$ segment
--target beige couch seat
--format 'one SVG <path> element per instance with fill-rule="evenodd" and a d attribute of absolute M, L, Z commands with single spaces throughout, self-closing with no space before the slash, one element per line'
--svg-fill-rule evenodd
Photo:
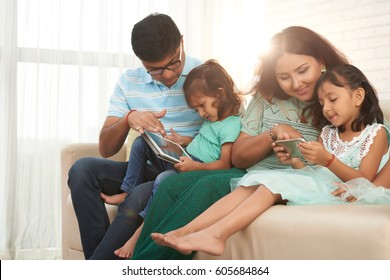
<path fill-rule="evenodd" d="M 194 259 L 273 259 L 277 260 L 290 259 L 302 260 L 307 259 L 319 260 L 332 259 L 383 259 L 390 260 L 390 205 L 327 205 L 291 206 L 277 205 L 268 210 L 247 227 L 234 235 L 228 241 L 224 254 L 218 257 L 213 256 L 203 253 L 198 253 Z M 63 148 L 61 156 L 62 170 L 62 251 L 63 259 L 84 259 L 83 255 L 78 226 L 71 201 L 69 189 L 67 185 L 68 171 L 72 164 L 81 157 L 90 156 L 100 157 L 97 144 L 72 144 Z M 390 121 L 390 100 L 381 101 L 381 106 L 385 113 L 386 119 Z M 124 161 L 128 158 L 125 147 L 112 159 Z M 111 218 L 116 215 L 116 207 L 106 205 Z"/>

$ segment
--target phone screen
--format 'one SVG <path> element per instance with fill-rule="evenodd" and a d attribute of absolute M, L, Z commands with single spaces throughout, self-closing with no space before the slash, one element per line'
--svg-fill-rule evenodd
<path fill-rule="evenodd" d="M 276 145 L 284 147 L 285 151 L 289 153 L 291 157 L 301 157 L 302 155 L 302 154 L 298 146 L 299 143 L 306 142 L 306 140 L 302 138 L 296 138 L 298 139 L 279 140 L 275 141 L 275 143 Z"/>

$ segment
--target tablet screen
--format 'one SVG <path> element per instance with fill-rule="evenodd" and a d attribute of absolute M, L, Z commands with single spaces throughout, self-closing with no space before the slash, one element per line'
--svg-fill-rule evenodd
<path fill-rule="evenodd" d="M 156 154 L 160 158 L 164 160 L 168 161 L 172 163 L 176 163 L 180 162 L 179 158 L 182 156 L 189 156 L 185 151 L 182 146 L 168 139 L 164 138 L 159 134 L 153 133 L 154 132 L 144 131 L 146 132 L 142 135 L 148 144 Z"/>

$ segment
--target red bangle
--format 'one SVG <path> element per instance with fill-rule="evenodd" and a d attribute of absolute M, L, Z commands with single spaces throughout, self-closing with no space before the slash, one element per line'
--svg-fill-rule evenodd
<path fill-rule="evenodd" d="M 335 158 L 335 156 L 336 155 L 332 154 L 332 158 L 329 160 L 328 161 L 326 164 L 326 165 L 323 166 L 325 167 L 329 167 L 333 162 Z"/>
<path fill-rule="evenodd" d="M 131 113 L 135 111 L 138 111 L 136 110 L 131 110 L 126 114 L 126 118 L 125 116 L 126 120 L 126 122 L 129 128 L 131 128 L 128 122 L 128 118 Z"/>

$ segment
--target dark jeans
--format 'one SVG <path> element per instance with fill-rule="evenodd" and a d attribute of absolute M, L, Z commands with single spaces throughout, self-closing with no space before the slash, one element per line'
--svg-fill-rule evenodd
<path fill-rule="evenodd" d="M 153 198 L 153 197 L 157 191 L 159 186 L 163 180 L 164 181 L 167 178 L 173 175 L 178 173 L 176 170 L 173 169 L 169 170 L 168 170 L 161 173 L 157 176 L 154 182 L 152 194 L 149 199 L 145 208 L 141 213 L 140 211 L 140 215 L 144 220 L 148 212 L 148 210 L 152 202 Z"/>
<path fill-rule="evenodd" d="M 124 179 L 122 183 L 121 190 L 122 190 L 128 193 L 132 191 L 136 186 L 144 182 L 144 178 L 147 170 L 148 163 L 155 167 L 159 172 L 164 172 L 162 171 L 173 169 L 173 165 L 170 163 L 159 159 L 146 142 L 140 135 L 139 137 L 135 138 L 132 144 L 127 171 Z"/>
<path fill-rule="evenodd" d="M 133 234 L 143 221 L 139 214 L 145 207 L 152 192 L 154 179 L 159 172 L 153 168 L 148 168 L 144 180 L 146 183 L 136 186 L 128 195 L 124 201 L 118 207 L 118 214 L 110 226 L 108 215 L 103 201 L 100 196 L 101 192 L 111 195 L 121 193 L 120 187 L 128 166 L 128 162 L 115 162 L 107 159 L 95 158 L 81 158 L 70 168 L 68 184 L 70 188 L 73 204 L 80 230 L 81 241 L 86 259 L 119 259 L 115 256 L 114 251 L 122 246 Z"/>

